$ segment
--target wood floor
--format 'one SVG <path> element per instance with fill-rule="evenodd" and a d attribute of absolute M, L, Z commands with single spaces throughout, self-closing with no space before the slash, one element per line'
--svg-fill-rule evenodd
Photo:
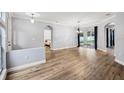
<path fill-rule="evenodd" d="M 72 48 L 70 49 L 59 50 L 53 51 L 48 51 L 48 49 L 46 53 L 47 57 L 47 62 L 43 64 L 33 67 L 19 71 L 13 72 L 8 73 L 7 78 L 7 80 L 12 80 L 10 79 L 17 80 L 100 80 L 119 79 L 124 79 L 124 66 L 120 65 L 115 62 L 114 61 L 114 56 L 111 55 L 98 50 L 96 52 L 94 49 L 80 48 Z"/>

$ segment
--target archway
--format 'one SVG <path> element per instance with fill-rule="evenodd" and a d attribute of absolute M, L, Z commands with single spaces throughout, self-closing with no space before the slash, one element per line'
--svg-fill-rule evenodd
<path fill-rule="evenodd" d="M 51 26 L 47 25 L 44 29 L 44 45 L 47 50 L 51 50 L 53 45 L 53 35 L 52 37 L 53 32 L 53 28 Z"/>
<path fill-rule="evenodd" d="M 115 23 L 109 23 L 105 25 L 105 38 L 106 44 L 106 48 L 109 53 L 114 54 L 115 40 Z"/>

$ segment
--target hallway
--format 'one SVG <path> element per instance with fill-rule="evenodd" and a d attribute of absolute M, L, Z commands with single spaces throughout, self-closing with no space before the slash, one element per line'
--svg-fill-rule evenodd
<path fill-rule="evenodd" d="M 49 53 L 49 58 L 47 58 L 47 62 L 43 64 L 39 65 L 19 71 L 12 72 L 8 73 L 7 79 L 10 80 L 12 79 L 15 80 L 19 79 L 24 80 L 32 79 L 35 80 L 45 80 L 43 79 L 50 80 L 102 80 L 107 79 L 105 80 L 112 79 L 124 79 L 124 67 L 115 62 L 114 63 L 114 58 L 113 56 L 98 50 L 96 52 L 94 49 L 82 48 L 72 48 L 68 49 L 52 51 L 46 52 Z"/>

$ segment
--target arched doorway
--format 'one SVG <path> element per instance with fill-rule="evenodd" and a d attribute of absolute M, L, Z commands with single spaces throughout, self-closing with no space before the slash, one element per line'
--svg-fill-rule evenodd
<path fill-rule="evenodd" d="M 46 49 L 47 50 L 51 50 L 53 45 L 53 41 L 52 37 L 53 29 L 51 26 L 47 25 L 44 29 L 44 45 Z"/>
<path fill-rule="evenodd" d="M 115 23 L 109 23 L 105 25 L 105 38 L 106 44 L 106 48 L 109 53 L 114 54 L 115 40 Z"/>

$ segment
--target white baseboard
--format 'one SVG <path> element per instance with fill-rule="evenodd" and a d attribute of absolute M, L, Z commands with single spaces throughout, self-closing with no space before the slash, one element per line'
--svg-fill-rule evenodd
<path fill-rule="evenodd" d="M 116 62 L 124 66 L 124 62 L 117 59 L 115 59 L 115 63 Z"/>
<path fill-rule="evenodd" d="M 43 61 L 39 61 L 37 62 L 31 63 L 24 65 L 11 68 L 6 71 L 8 72 L 15 71 L 24 69 L 30 67 L 41 64 L 46 62 L 46 60 L 41 60 Z"/>
<path fill-rule="evenodd" d="M 106 50 L 98 48 L 98 50 L 105 52 L 108 52 Z"/>
<path fill-rule="evenodd" d="M 7 69 L 5 69 L 1 72 L 0 79 L 1 80 L 5 80 L 6 78 L 7 73 Z"/>
<path fill-rule="evenodd" d="M 65 49 L 74 48 L 78 46 L 71 46 L 73 47 L 69 47 L 59 48 L 54 48 L 51 50 L 60 50 Z"/>

